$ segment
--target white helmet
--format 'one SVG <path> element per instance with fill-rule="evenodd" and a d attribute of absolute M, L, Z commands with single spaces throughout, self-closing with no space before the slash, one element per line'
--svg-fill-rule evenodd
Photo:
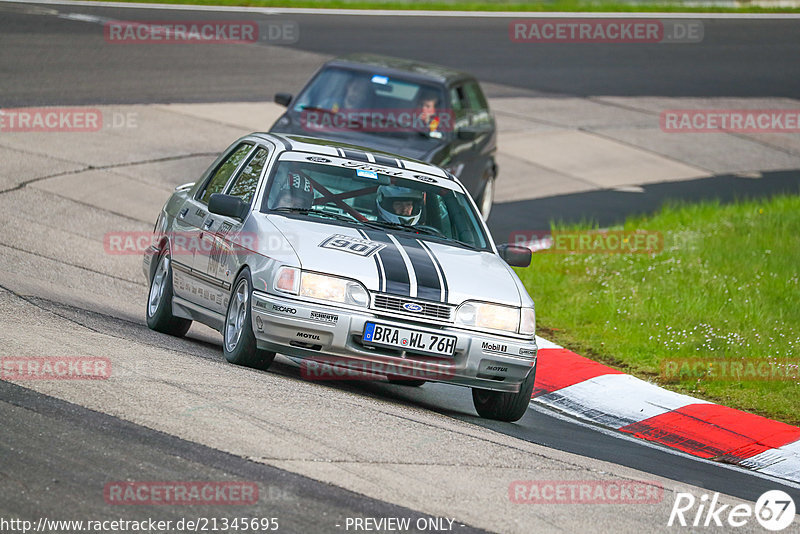
<path fill-rule="evenodd" d="M 417 224 L 421 217 L 423 200 L 423 192 L 418 190 L 399 186 L 386 185 L 379 187 L 376 197 L 376 202 L 379 213 L 381 217 L 388 222 L 410 225 Z M 393 203 L 398 201 L 413 202 L 413 208 L 410 215 L 398 215 L 394 209 Z"/>

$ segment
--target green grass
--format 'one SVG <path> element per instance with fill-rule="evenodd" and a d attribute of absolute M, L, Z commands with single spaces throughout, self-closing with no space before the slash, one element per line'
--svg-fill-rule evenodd
<path fill-rule="evenodd" d="M 800 362 L 800 196 L 777 196 L 769 199 L 751 200 L 725 205 L 713 202 L 697 204 L 669 204 L 652 217 L 630 219 L 615 229 L 659 231 L 664 237 L 663 251 L 650 254 L 568 254 L 534 253 L 531 268 L 517 270 L 536 303 L 539 334 L 574 351 L 673 390 L 793 424 L 800 424 L 800 373 L 796 366 L 788 368 L 790 380 L 754 380 L 720 379 L 701 374 L 666 377 L 661 368 L 668 360 L 683 359 L 721 360 L 748 363 L 770 362 L 780 366 Z"/>
<path fill-rule="evenodd" d="M 268 0 L 121 0 L 131 2 L 231 6 L 265 7 L 352 9 L 425 10 L 494 11 L 562 12 L 691 12 L 704 13 L 725 12 L 760 13 L 791 13 L 800 12 L 800 8 L 776 8 L 755 6 L 745 1 L 741 2 L 739 7 L 707 6 L 688 5 L 680 2 L 665 0 L 638 3 L 613 0 L 552 0 L 546 1 L 516 0 L 484 0 L 480 1 L 464 0 L 423 0 L 411 3 L 394 0 L 286 0 L 282 1 Z"/>

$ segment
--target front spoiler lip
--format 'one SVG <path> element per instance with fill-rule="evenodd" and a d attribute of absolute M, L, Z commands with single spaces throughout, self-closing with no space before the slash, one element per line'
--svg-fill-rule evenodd
<path fill-rule="evenodd" d="M 334 365 L 362 369 L 391 369 L 392 374 L 404 375 L 412 379 L 421 379 L 501 391 L 516 392 L 524 379 L 535 365 L 537 348 L 535 341 L 474 332 L 442 325 L 422 326 L 393 317 L 383 316 L 367 309 L 361 310 L 346 309 L 277 296 L 255 291 L 252 300 L 253 329 L 259 348 L 278 352 L 292 357 L 322 361 L 333 359 Z M 388 325 L 457 336 L 456 352 L 452 359 L 413 354 L 398 350 L 369 349 L 359 342 L 366 321 L 372 321 Z M 333 322 L 326 323 L 311 318 L 321 316 Z M 494 349 L 499 352 L 487 352 L 483 347 Z M 426 372 L 431 376 L 421 376 L 419 372 Z"/>

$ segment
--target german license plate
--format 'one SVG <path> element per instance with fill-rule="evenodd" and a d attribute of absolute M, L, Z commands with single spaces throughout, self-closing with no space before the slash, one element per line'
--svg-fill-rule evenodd
<path fill-rule="evenodd" d="M 362 339 L 365 344 L 388 347 L 445 356 L 451 356 L 455 353 L 456 336 L 434 334 L 415 330 L 376 324 L 367 322 L 365 328 Z"/>

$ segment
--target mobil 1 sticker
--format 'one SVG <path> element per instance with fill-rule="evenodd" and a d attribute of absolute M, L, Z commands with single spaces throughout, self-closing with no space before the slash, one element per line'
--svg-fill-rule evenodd
<path fill-rule="evenodd" d="M 365 257 L 371 256 L 386 246 L 385 244 L 361 238 L 338 234 L 335 234 L 325 239 L 318 247 L 341 251 Z"/>

